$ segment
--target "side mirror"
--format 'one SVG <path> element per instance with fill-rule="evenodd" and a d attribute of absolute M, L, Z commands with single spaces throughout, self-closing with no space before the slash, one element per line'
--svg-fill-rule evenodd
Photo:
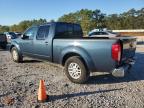
<path fill-rule="evenodd" d="M 21 37 L 22 40 L 24 36 L 23 34 L 19 37 Z"/>
<path fill-rule="evenodd" d="M 21 36 L 22 39 L 28 39 L 30 37 L 23 34 Z"/>

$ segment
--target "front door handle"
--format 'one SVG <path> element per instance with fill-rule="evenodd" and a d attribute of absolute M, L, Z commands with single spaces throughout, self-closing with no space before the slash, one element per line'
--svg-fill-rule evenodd
<path fill-rule="evenodd" d="M 46 45 L 48 45 L 48 42 L 45 42 Z"/>

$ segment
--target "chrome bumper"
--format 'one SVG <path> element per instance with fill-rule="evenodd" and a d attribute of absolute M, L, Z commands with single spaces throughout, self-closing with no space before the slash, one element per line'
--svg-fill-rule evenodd
<path fill-rule="evenodd" d="M 112 71 L 112 75 L 115 77 L 124 77 L 127 71 L 128 73 L 131 68 L 133 64 L 134 65 L 135 64 L 135 60 L 134 60 L 130 62 L 125 66 L 121 66 L 123 67 L 116 68 Z"/>

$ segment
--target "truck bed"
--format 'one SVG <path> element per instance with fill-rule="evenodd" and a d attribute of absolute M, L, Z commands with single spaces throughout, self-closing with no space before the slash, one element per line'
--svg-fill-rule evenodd
<path fill-rule="evenodd" d="M 66 52 L 73 53 L 77 53 L 83 56 L 83 58 L 88 60 L 89 61 L 93 61 L 89 64 L 90 63 L 86 63 L 91 67 L 91 71 L 110 71 L 114 68 L 115 64 L 115 62 L 116 61 L 112 60 L 111 53 L 111 47 L 113 43 L 117 42 L 117 40 L 115 39 L 106 39 L 94 38 L 96 39 L 88 38 L 84 38 L 80 39 L 54 39 L 53 44 L 53 54 L 54 62 L 59 63 L 60 63 L 62 58 L 65 54 Z M 60 57 L 61 59 L 59 59 Z"/>
<path fill-rule="evenodd" d="M 60 63 L 63 56 L 66 52 L 73 53 L 77 53 L 83 56 L 83 58 L 89 60 L 87 61 L 92 61 L 90 65 L 88 62 L 91 71 L 96 71 L 105 72 L 109 71 L 109 72 L 116 67 L 116 63 L 112 58 L 111 52 L 111 48 L 113 44 L 119 41 L 121 41 L 121 42 L 123 49 L 122 55 L 123 61 L 126 59 L 135 55 L 135 46 L 131 49 L 132 48 L 128 47 L 131 42 L 134 42 L 134 44 L 136 40 L 135 38 L 123 37 L 112 38 L 102 37 L 92 37 L 94 38 L 88 37 L 81 37 L 83 38 L 78 38 L 60 39 L 54 39 L 53 42 L 53 56 L 54 60 L 53 61 L 57 63 Z"/>

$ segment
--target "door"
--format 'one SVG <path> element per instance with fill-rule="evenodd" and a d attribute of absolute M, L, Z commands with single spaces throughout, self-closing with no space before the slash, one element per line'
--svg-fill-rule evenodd
<path fill-rule="evenodd" d="M 23 35 L 22 42 L 20 43 L 20 47 L 24 55 L 28 55 L 31 56 L 33 52 L 33 40 L 37 33 L 38 27 L 32 27 L 27 30 L 26 31 Z"/>
<path fill-rule="evenodd" d="M 51 44 L 53 44 L 49 41 L 53 41 L 48 39 L 49 33 L 50 25 L 42 25 L 44 26 L 40 26 L 38 30 L 38 32 L 35 39 L 34 40 L 34 45 L 33 43 L 34 47 L 34 50 L 33 48 L 34 52 L 34 56 L 40 59 L 51 60 L 52 47 Z"/>

